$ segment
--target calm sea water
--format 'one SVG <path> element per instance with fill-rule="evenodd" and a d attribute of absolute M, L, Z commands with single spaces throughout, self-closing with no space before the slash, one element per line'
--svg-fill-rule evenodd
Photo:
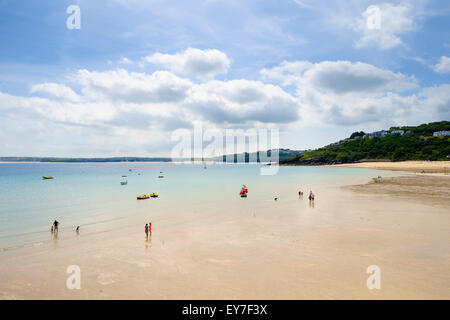
<path fill-rule="evenodd" d="M 239 201 L 238 193 L 242 184 L 246 184 L 250 191 L 249 201 L 271 198 L 276 191 L 287 190 L 296 194 L 300 188 L 305 192 L 317 185 L 340 184 L 378 175 L 379 171 L 362 169 L 327 167 L 280 167 L 277 175 L 265 176 L 260 174 L 261 164 L 213 164 L 204 169 L 202 165 L 165 163 L 0 163 L 0 248 L 10 248 L 36 243 L 47 240 L 52 222 L 56 219 L 61 223 L 60 233 L 72 234 L 77 225 L 90 232 L 119 228 L 128 222 L 132 222 L 142 214 L 166 215 L 173 218 L 194 207 L 204 209 L 221 207 L 225 208 L 230 201 Z M 137 201 L 136 196 L 141 194 L 157 192 L 160 198 Z M 127 176 L 128 184 L 124 186 L 120 185 L 123 175 Z M 41 176 L 55 176 L 54 180 L 43 180 Z M 165 177 L 159 180 L 160 170 Z"/>

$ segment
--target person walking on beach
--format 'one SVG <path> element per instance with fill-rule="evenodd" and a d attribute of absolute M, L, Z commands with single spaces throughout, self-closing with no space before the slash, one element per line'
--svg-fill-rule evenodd
<path fill-rule="evenodd" d="M 77 236 L 79 233 L 79 228 L 81 227 L 77 226 L 76 229 Z"/>
<path fill-rule="evenodd" d="M 53 224 L 54 226 L 54 232 L 58 232 L 58 227 L 59 223 L 56 219 Z"/>
<path fill-rule="evenodd" d="M 147 223 L 145 226 L 145 230 L 146 238 L 148 239 L 149 228 Z"/>
<path fill-rule="evenodd" d="M 314 193 L 313 195 L 312 191 L 310 191 L 309 198 L 310 201 L 314 201 Z"/>
<path fill-rule="evenodd" d="M 152 226 L 151 222 L 149 222 L 148 229 L 149 236 L 151 237 L 152 233 Z"/>

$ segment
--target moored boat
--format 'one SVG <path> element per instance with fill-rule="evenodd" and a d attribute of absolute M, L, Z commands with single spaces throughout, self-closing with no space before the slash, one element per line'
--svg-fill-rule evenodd
<path fill-rule="evenodd" d="M 240 197 L 247 197 L 248 190 L 246 186 L 244 184 L 243 186 L 239 194 L 240 194 Z"/>

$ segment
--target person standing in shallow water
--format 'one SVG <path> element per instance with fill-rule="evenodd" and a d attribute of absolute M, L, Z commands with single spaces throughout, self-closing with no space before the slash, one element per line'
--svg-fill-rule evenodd
<path fill-rule="evenodd" d="M 151 222 L 149 222 L 148 229 L 149 236 L 151 237 L 152 233 L 151 235 L 152 231 L 152 226 Z"/>
<path fill-rule="evenodd" d="M 147 223 L 145 226 L 145 230 L 146 238 L 148 239 L 149 228 Z"/>
<path fill-rule="evenodd" d="M 59 223 L 56 219 L 53 224 L 54 226 L 54 232 L 58 232 L 58 227 Z"/>

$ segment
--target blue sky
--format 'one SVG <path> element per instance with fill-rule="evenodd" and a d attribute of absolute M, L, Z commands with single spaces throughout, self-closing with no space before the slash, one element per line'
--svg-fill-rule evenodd
<path fill-rule="evenodd" d="M 0 155 L 66 156 L 169 155 L 171 146 L 170 135 L 176 128 L 187 128 L 199 121 L 212 128 L 280 128 L 281 146 L 298 149 L 318 147 L 345 137 L 355 130 L 371 131 L 398 125 L 414 125 L 431 121 L 450 120 L 450 3 L 446 1 L 321 1 L 303 0 L 281 1 L 225 1 L 217 0 L 195 1 L 140 0 L 82 1 L 22 1 L 0 0 L 0 124 L 2 128 Z M 67 7 L 74 4 L 81 9 L 81 28 L 70 30 L 66 27 Z M 373 19 L 373 6 L 381 19 L 378 28 L 370 28 L 368 20 Z"/>

